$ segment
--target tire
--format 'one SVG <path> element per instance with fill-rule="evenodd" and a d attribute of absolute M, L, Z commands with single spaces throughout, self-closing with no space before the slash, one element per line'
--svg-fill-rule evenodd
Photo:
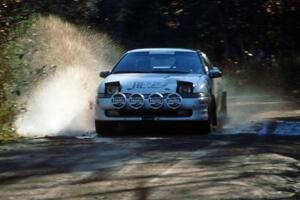
<path fill-rule="evenodd" d="M 203 129 L 204 129 L 206 133 L 211 133 L 215 128 L 218 124 L 217 110 L 215 97 L 213 96 L 212 95 L 212 100 L 211 104 L 209 108 L 209 113 L 208 120 L 203 123 Z"/>
<path fill-rule="evenodd" d="M 212 97 L 212 102 L 210 112 L 210 118 L 212 125 L 213 126 L 217 126 L 218 124 L 218 119 L 217 112 L 216 101 L 214 97 Z"/>
<path fill-rule="evenodd" d="M 211 106 L 209 108 L 208 113 L 209 111 L 208 116 L 208 120 L 204 121 L 201 125 L 201 130 L 205 131 L 203 132 L 207 134 L 208 134 L 212 132 L 213 130 L 213 128 L 217 123 L 216 109 L 214 97 L 213 96 Z"/>
<path fill-rule="evenodd" d="M 107 122 L 105 122 L 95 121 L 95 129 L 97 134 L 99 135 L 106 136 L 113 135 L 114 133 L 114 128 L 112 127 L 115 127 L 113 123 Z"/>

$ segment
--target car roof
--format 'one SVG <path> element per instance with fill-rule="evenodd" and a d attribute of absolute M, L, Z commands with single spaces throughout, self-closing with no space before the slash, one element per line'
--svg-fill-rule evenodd
<path fill-rule="evenodd" d="M 198 50 L 189 49 L 179 48 L 143 48 L 141 49 L 136 49 L 128 51 L 127 53 L 142 52 L 151 52 L 149 51 L 153 52 L 157 51 L 158 52 L 163 51 L 167 51 L 182 52 L 198 52 Z"/>

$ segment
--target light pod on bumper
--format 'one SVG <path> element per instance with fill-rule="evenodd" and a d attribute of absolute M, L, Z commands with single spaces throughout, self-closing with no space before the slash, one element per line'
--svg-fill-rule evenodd
<path fill-rule="evenodd" d="M 121 109 L 125 107 L 126 105 L 126 98 L 125 94 L 121 93 L 115 93 L 112 95 L 111 102 L 112 100 L 112 105 L 117 109 Z"/>
<path fill-rule="evenodd" d="M 139 109 L 143 107 L 144 105 L 144 97 L 143 95 L 139 93 L 134 93 L 136 94 L 133 94 L 130 96 L 128 101 L 131 108 L 135 109 Z"/>
<path fill-rule="evenodd" d="M 166 99 L 167 105 L 170 109 L 175 109 L 173 110 L 180 108 L 182 103 L 182 98 L 179 94 L 175 93 L 172 93 L 168 95 Z"/>
<path fill-rule="evenodd" d="M 163 105 L 163 99 L 164 99 L 163 95 L 157 92 L 158 93 L 152 93 L 149 97 L 149 103 L 151 108 L 156 109 L 160 109 Z"/>

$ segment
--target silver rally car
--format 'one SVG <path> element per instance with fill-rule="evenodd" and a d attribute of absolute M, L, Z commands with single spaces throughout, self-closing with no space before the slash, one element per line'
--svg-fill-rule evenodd
<path fill-rule="evenodd" d="M 176 125 L 181 123 L 193 127 L 202 132 L 210 132 L 218 123 L 219 118 L 226 115 L 226 93 L 222 88 L 221 78 L 222 72 L 216 67 L 212 65 L 206 55 L 202 52 L 196 50 L 168 48 L 158 48 L 154 49 L 139 49 L 127 51 L 111 71 L 100 72 L 100 77 L 105 78 L 98 88 L 96 103 L 95 125 L 97 134 L 110 134 L 114 129 L 123 124 L 131 124 L 136 125 L 144 122 L 156 124 L 170 124 Z"/>

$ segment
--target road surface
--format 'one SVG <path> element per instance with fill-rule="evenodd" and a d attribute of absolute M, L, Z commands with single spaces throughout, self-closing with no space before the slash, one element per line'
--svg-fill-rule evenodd
<path fill-rule="evenodd" d="M 285 100 L 266 97 L 231 97 L 229 107 L 230 119 L 228 124 L 209 135 L 201 135 L 180 130 L 173 130 L 173 134 L 166 134 L 160 130 L 153 130 L 149 133 L 127 134 L 123 136 L 110 137 L 96 137 L 94 133 L 87 137 L 67 138 L 49 138 L 23 139 L 17 142 L 0 146 L 0 199 L 14 199 L 18 200 L 31 199 L 62 199 L 66 200 L 103 199 L 111 200 L 124 199 L 150 200 L 155 199 L 192 199 L 300 199 L 300 102 L 293 99 Z"/>

